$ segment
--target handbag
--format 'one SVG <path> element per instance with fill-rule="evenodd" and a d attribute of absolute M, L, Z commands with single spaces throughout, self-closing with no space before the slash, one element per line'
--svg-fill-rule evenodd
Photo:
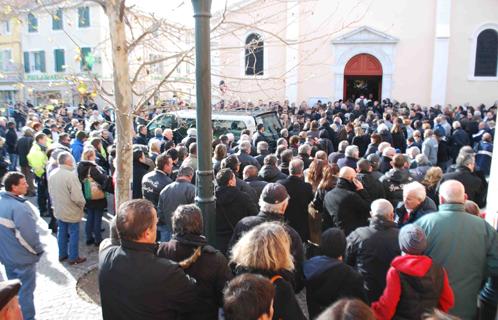
<path fill-rule="evenodd" d="M 100 200 L 105 198 L 105 193 L 99 183 L 98 183 L 91 177 L 90 172 L 91 168 L 90 170 L 89 168 L 87 176 L 83 181 L 84 196 L 86 200 Z"/>
<path fill-rule="evenodd" d="M 322 216 L 320 212 L 315 208 L 314 203 L 315 202 L 311 201 L 308 206 L 308 224 L 310 241 L 315 244 L 319 245 L 320 243 L 321 236 L 322 220 Z"/>

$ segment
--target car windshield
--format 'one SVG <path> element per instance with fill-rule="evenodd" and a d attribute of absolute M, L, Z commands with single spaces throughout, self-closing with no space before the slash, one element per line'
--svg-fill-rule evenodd
<path fill-rule="evenodd" d="M 279 137 L 282 126 L 278 117 L 276 113 L 274 112 L 268 112 L 270 113 L 266 113 L 259 115 L 255 116 L 255 120 L 257 125 L 259 124 L 263 124 L 265 129 L 264 133 L 265 137 L 269 138 L 273 140 L 277 140 Z"/>

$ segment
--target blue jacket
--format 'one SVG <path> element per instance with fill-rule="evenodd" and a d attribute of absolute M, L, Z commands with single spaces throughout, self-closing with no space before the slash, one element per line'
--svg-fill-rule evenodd
<path fill-rule="evenodd" d="M 71 146 L 72 154 L 74 158 L 76 163 L 80 162 L 82 153 L 84 147 L 83 142 L 75 138 Z"/>
<path fill-rule="evenodd" d="M 36 218 L 30 206 L 26 203 L 26 199 L 16 196 L 8 192 L 0 192 L 0 206 L 3 210 L 0 210 L 0 262 L 6 266 L 14 267 L 13 266 L 34 264 L 39 261 L 40 256 L 43 252 L 43 248 L 40 239 L 36 226 Z"/>
<path fill-rule="evenodd" d="M 493 143 L 484 141 L 482 141 L 478 144 L 476 152 L 477 150 L 477 153 L 475 159 L 477 170 L 479 170 L 483 172 L 486 176 L 490 174 L 491 163 L 493 148 Z"/>

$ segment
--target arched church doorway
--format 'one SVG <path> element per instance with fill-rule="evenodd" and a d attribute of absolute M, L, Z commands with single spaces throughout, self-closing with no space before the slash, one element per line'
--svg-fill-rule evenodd
<path fill-rule="evenodd" d="M 381 100 L 382 84 L 382 66 L 378 59 L 372 55 L 368 54 L 358 54 L 350 59 L 345 66 L 344 75 L 344 100 L 351 99 L 354 101 L 362 95 L 372 100 Z"/>

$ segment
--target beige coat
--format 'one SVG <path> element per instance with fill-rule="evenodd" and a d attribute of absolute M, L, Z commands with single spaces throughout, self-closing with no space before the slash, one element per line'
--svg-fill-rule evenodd
<path fill-rule="evenodd" d="M 80 222 L 83 216 L 84 212 L 83 210 L 86 202 L 83 194 L 82 187 L 76 172 L 72 170 L 72 168 L 65 165 L 60 165 L 60 167 L 51 172 L 48 181 L 49 192 L 54 210 L 54 216 L 61 221 L 69 223 L 75 223 Z"/>

